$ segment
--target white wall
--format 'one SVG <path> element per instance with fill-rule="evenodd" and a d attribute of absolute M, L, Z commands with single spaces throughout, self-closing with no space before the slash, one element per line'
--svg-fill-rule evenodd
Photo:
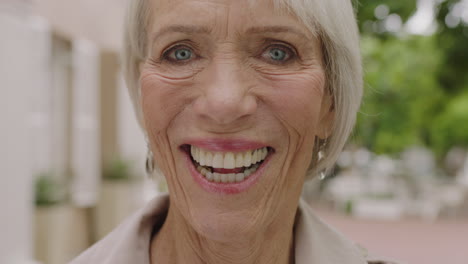
<path fill-rule="evenodd" d="M 1 34 L 0 49 L 0 85 L 1 89 L 0 104 L 0 118 L 1 122 L 0 133 L 0 209 L 0 263 L 32 263 L 32 238 L 33 180 L 32 173 L 34 168 L 47 166 L 48 161 L 47 154 L 42 158 L 38 158 L 37 153 L 31 149 L 42 146 L 31 146 L 31 140 L 36 134 L 46 133 L 47 128 L 47 118 L 41 115 L 41 109 L 44 105 L 40 97 L 35 97 L 46 87 L 45 78 L 43 72 L 46 67 L 44 54 L 47 47 L 47 28 L 39 25 L 46 25 L 37 21 L 32 22 L 25 12 L 18 9 L 5 11 L 5 6 L 0 5 L 0 30 Z M 37 115 L 30 115 L 35 111 Z"/>
<path fill-rule="evenodd" d="M 118 115 L 117 113 L 119 151 L 124 158 L 134 161 L 138 168 L 137 173 L 144 174 L 144 163 L 146 155 L 146 145 L 142 131 L 138 125 L 131 101 L 126 87 L 122 77 L 119 76 L 118 86 L 117 105 Z"/>
<path fill-rule="evenodd" d="M 100 156 L 100 145 L 99 141 L 100 137 L 99 123 L 99 68 L 99 50 L 92 42 L 78 39 L 73 41 L 72 46 L 72 70 L 73 74 L 72 111 L 71 150 L 71 165 L 74 177 L 72 187 L 72 199 L 76 205 L 85 207 L 92 206 L 97 202 L 99 182 L 101 177 Z"/>
<path fill-rule="evenodd" d="M 122 23 L 124 14 L 124 8 L 127 0 L 83 0 L 75 1 L 53 0 L 41 0 L 34 1 L 35 7 L 34 11 L 38 14 L 46 18 L 51 24 L 54 30 L 70 38 L 78 38 L 91 40 L 102 48 L 109 50 L 117 51 L 121 46 Z"/>

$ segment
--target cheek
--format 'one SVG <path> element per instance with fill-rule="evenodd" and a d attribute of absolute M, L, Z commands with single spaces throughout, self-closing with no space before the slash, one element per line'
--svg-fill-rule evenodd
<path fill-rule="evenodd" d="M 280 121 L 283 128 L 287 132 L 288 148 L 285 158 L 286 162 L 284 168 L 287 168 L 283 175 L 297 175 L 294 177 L 285 177 L 286 185 L 291 190 L 301 190 L 304 178 L 296 176 L 299 175 L 305 175 L 312 159 L 313 150 L 315 139 L 318 129 L 321 108 L 325 84 L 325 75 L 323 71 L 315 71 L 307 74 L 297 74 L 285 76 L 276 76 L 268 81 L 268 84 L 271 88 L 271 92 L 267 93 L 266 100 L 275 115 Z"/>
<path fill-rule="evenodd" d="M 143 71 L 140 78 L 141 88 L 141 102 L 145 124 L 148 132 L 152 134 L 159 133 L 166 130 L 170 124 L 180 112 L 182 112 L 193 97 L 193 93 L 189 87 L 191 86 L 191 82 L 187 80 L 172 80 L 151 72 Z"/>
<path fill-rule="evenodd" d="M 171 154 L 175 146 L 171 144 L 171 137 L 178 136 L 173 134 L 169 133 L 171 126 L 178 117 L 178 116 L 190 102 L 194 90 L 187 88 L 191 85 L 188 81 L 174 80 L 169 79 L 149 70 L 143 70 L 140 78 L 141 90 L 141 103 L 143 114 L 144 123 L 149 139 L 151 143 L 154 156 L 159 168 L 167 178 L 168 180 L 177 178 L 168 176 L 172 175 L 176 175 L 173 157 Z"/>
<path fill-rule="evenodd" d="M 325 76 L 322 70 L 317 70 L 309 73 L 297 74 L 281 76 L 281 75 L 265 80 L 265 85 L 269 86 L 269 92 L 266 92 L 264 97 L 266 102 L 290 132 L 294 132 L 301 136 L 305 136 L 309 133 L 315 133 L 315 128 L 319 120 L 325 81 Z"/>

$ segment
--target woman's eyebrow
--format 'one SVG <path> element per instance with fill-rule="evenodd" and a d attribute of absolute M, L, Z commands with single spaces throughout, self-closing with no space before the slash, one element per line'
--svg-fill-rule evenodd
<path fill-rule="evenodd" d="M 209 34 L 212 30 L 209 28 L 204 26 L 188 25 L 181 25 L 176 24 L 172 25 L 166 26 L 159 30 L 154 34 L 152 38 L 153 42 L 157 39 L 165 35 L 173 33 L 198 34 Z M 246 30 L 246 34 L 253 34 L 276 33 L 291 33 L 297 35 L 302 38 L 307 39 L 311 38 L 301 30 L 294 27 L 286 26 L 259 26 L 257 27 L 251 27 Z"/>
<path fill-rule="evenodd" d="M 186 25 L 179 25 L 175 24 L 177 25 L 172 25 L 166 26 L 157 31 L 153 36 L 153 41 L 162 36 L 167 34 L 174 33 L 198 34 L 208 34 L 212 31 L 207 27 L 202 26 Z"/>
<path fill-rule="evenodd" d="M 260 27 L 252 27 L 248 29 L 247 29 L 246 33 L 248 34 L 252 34 L 273 33 L 291 33 L 297 35 L 302 38 L 309 39 L 310 37 L 301 30 L 298 29 L 294 27 L 286 26 L 262 26 Z"/>

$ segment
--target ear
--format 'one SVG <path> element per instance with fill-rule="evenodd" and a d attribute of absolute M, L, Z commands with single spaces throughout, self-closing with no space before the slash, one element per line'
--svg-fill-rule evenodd
<path fill-rule="evenodd" d="M 332 132 L 335 120 L 335 113 L 334 100 L 333 96 L 330 92 L 326 92 L 324 95 L 322 102 L 317 130 L 317 137 L 318 137 L 323 140 L 327 139 L 331 134 Z"/>

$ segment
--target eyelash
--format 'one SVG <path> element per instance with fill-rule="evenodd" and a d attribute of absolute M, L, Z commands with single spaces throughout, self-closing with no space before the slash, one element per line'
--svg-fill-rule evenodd
<path fill-rule="evenodd" d="M 298 58 L 297 52 L 295 48 L 290 46 L 289 44 L 283 43 L 274 43 L 268 45 L 256 58 L 263 60 L 268 60 L 268 63 L 278 65 L 283 65 L 288 64 L 292 62 Z M 160 61 L 166 61 L 172 64 L 181 65 L 185 65 L 191 63 L 192 61 L 200 58 L 195 50 L 186 44 L 180 43 L 171 46 L 163 52 L 161 56 Z M 265 53 L 274 48 L 279 49 L 285 52 L 287 57 L 286 61 L 276 61 L 272 59 L 267 59 L 263 57 Z M 193 58 L 189 60 L 183 61 L 178 60 L 171 58 L 171 53 L 181 48 L 189 49 L 192 53 Z"/>
<path fill-rule="evenodd" d="M 288 58 L 284 61 L 277 61 L 270 59 L 269 62 L 270 63 L 278 65 L 284 65 L 293 62 L 298 57 L 296 49 L 285 43 L 274 43 L 269 45 L 263 50 L 259 56 L 259 57 L 263 57 L 264 54 L 272 49 L 279 49 L 283 51 L 287 54 Z"/>
<path fill-rule="evenodd" d="M 197 55 L 193 48 L 186 44 L 179 43 L 172 46 L 171 46 L 162 53 L 160 60 L 163 61 L 167 61 L 170 63 L 180 65 L 184 65 L 189 63 L 194 60 L 193 59 L 185 61 L 179 61 L 170 57 L 171 53 L 177 50 L 177 49 L 184 48 L 191 51 L 196 60 L 197 58 L 201 57 Z"/>

